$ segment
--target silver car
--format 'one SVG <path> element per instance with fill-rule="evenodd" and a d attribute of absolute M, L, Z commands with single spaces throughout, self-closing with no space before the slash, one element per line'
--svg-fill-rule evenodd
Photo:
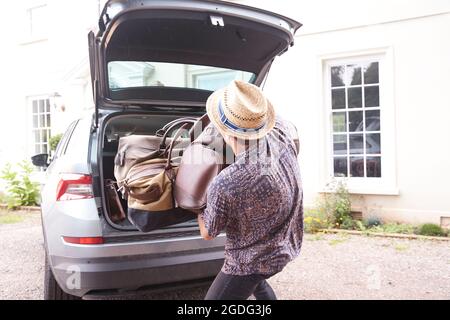
<path fill-rule="evenodd" d="M 82 297 L 119 294 L 165 286 L 189 285 L 211 280 L 219 271 L 223 263 L 225 238 L 223 234 L 211 241 L 205 241 L 200 237 L 197 219 L 146 233 L 139 232 L 127 219 L 120 222 L 114 221 L 106 208 L 104 187 L 106 179 L 113 179 L 114 159 L 120 137 L 132 134 L 153 134 L 166 123 L 179 117 L 203 115 L 205 111 L 205 101 L 212 92 L 235 78 L 261 85 L 275 57 L 280 55 L 293 45 L 294 34 L 301 24 L 289 18 L 262 10 L 228 2 L 201 0 L 128 1 L 114 0 L 107 3 L 100 16 L 98 33 L 89 33 L 90 64 L 95 108 L 91 116 L 73 122 L 65 133 L 49 163 L 45 154 L 33 157 L 34 164 L 46 168 L 46 182 L 42 191 L 42 221 L 46 252 L 45 299 L 76 299 Z"/>

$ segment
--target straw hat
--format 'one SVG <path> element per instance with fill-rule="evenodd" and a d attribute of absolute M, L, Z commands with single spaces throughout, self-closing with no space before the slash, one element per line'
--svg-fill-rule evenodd
<path fill-rule="evenodd" d="M 208 99 L 206 105 L 207 114 L 213 123 L 221 132 L 231 136 L 248 140 L 258 139 L 264 136 L 274 127 L 275 121 L 275 114 L 273 106 L 270 102 L 263 94 L 260 88 L 254 85 L 238 80 L 233 80 L 227 87 L 215 91 Z"/>

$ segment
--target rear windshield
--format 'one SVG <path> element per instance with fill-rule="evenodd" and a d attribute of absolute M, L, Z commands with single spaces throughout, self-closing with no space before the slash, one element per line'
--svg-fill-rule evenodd
<path fill-rule="evenodd" d="M 200 89 L 205 90 L 214 91 L 225 86 L 232 80 L 240 80 L 252 83 L 255 79 L 255 75 L 249 72 L 215 67 L 196 65 L 171 63 L 153 62 L 121 61 L 113 61 L 108 63 L 108 71 L 109 89 L 115 89 L 137 87 L 174 87 Z"/>

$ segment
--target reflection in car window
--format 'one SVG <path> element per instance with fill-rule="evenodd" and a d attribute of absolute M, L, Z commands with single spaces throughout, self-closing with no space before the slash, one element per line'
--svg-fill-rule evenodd
<path fill-rule="evenodd" d="M 137 87 L 175 87 L 201 89 L 212 91 L 223 87 L 233 80 L 241 80 L 247 82 L 253 82 L 255 77 L 253 73 L 237 70 L 206 66 L 173 63 L 151 62 L 125 61 L 113 61 L 108 63 L 108 77 L 110 89 Z"/>
<path fill-rule="evenodd" d="M 89 140 L 90 132 L 89 128 L 90 126 L 90 119 L 80 119 L 77 124 L 69 138 L 67 144 L 66 149 L 64 153 L 66 155 L 70 155 L 71 158 L 83 158 L 87 157 L 88 148 L 87 144 Z"/>
<path fill-rule="evenodd" d="M 56 148 L 54 156 L 52 160 L 56 159 L 62 155 L 63 154 L 64 154 L 66 148 L 67 142 L 72 133 L 73 130 L 75 126 L 78 121 L 75 121 L 71 123 L 61 139 Z"/>

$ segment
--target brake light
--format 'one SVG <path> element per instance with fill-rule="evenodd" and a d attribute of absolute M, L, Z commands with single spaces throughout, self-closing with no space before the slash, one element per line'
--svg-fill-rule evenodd
<path fill-rule="evenodd" d="M 59 201 L 73 200 L 82 199 L 93 198 L 92 182 L 92 178 L 90 175 L 76 174 L 63 174 L 60 178 L 57 188 L 56 193 L 56 200 Z"/>
<path fill-rule="evenodd" d="M 68 243 L 77 244 L 90 245 L 99 244 L 104 244 L 103 237 L 63 237 L 64 241 Z"/>

